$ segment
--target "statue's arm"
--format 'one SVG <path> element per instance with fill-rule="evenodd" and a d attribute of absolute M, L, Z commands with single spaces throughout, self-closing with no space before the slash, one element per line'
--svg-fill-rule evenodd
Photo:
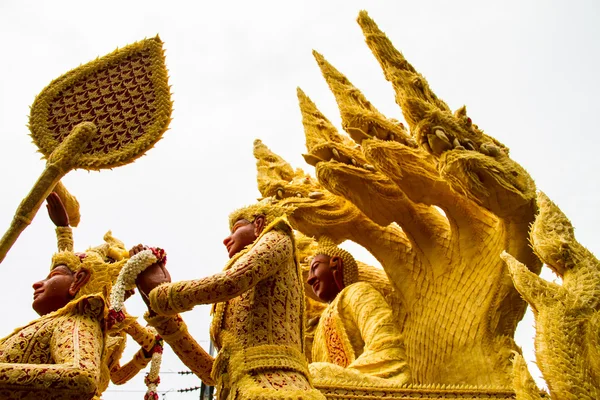
<path fill-rule="evenodd" d="M 343 299 L 345 309 L 350 311 L 349 317 L 353 319 L 359 331 L 364 343 L 364 349 L 361 355 L 354 360 L 348 367 L 370 375 L 393 379 L 405 383 L 410 381 L 410 371 L 406 361 L 406 355 L 400 328 L 393 316 L 392 310 L 381 293 L 370 284 L 360 282 L 348 288 Z"/>
<path fill-rule="evenodd" d="M 170 315 L 189 310 L 196 305 L 223 302 L 238 296 L 255 286 L 259 282 L 274 274 L 277 270 L 293 253 L 293 244 L 291 239 L 287 234 L 277 231 L 271 231 L 263 236 L 249 252 L 237 260 L 230 269 L 215 275 L 197 280 L 184 281 L 164 284 L 152 290 L 149 297 L 152 310 L 161 315 Z"/>
<path fill-rule="evenodd" d="M 123 328 L 116 332 L 112 332 L 106 341 L 105 350 L 108 354 L 107 359 L 107 363 L 110 374 L 110 380 L 116 385 L 122 385 L 130 380 L 149 364 L 152 359 L 152 350 L 156 342 L 155 332 L 139 324 L 135 318 L 129 317 L 130 319 Z M 121 366 L 121 359 L 127 340 L 126 333 L 142 347 L 137 351 L 129 361 Z"/>
<path fill-rule="evenodd" d="M 127 382 L 139 373 L 139 371 L 145 368 L 151 360 L 151 355 L 146 356 L 143 349 L 139 349 L 129 362 L 121 366 L 118 360 L 110 370 L 110 378 L 114 385 L 121 385 Z"/>
<path fill-rule="evenodd" d="M 140 370 L 146 367 L 151 360 L 152 356 L 151 351 L 155 343 L 155 334 L 148 329 L 140 325 L 137 321 L 134 321 L 123 330 L 128 334 L 142 347 L 136 352 L 130 361 L 121 366 L 118 358 L 112 365 L 109 365 L 111 381 L 116 385 L 120 385 L 125 383 L 138 374 Z M 121 354 L 116 355 L 120 358 Z"/>
<path fill-rule="evenodd" d="M 211 375 L 212 367 L 215 359 L 205 351 L 190 334 L 185 323 L 179 315 L 175 316 L 146 316 L 146 320 L 150 325 L 155 327 L 158 332 L 162 337 L 170 346 L 175 353 L 186 366 L 207 385 L 215 385 Z"/>

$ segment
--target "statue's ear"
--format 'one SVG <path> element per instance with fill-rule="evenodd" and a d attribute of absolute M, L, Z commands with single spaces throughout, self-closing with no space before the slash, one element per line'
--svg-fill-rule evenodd
<path fill-rule="evenodd" d="M 78 292 L 89 280 L 91 276 L 90 271 L 86 268 L 82 267 L 75 273 L 73 282 L 69 288 L 69 292 L 70 296 L 74 297 Z"/>
<path fill-rule="evenodd" d="M 343 262 L 342 258 L 338 256 L 330 257 L 330 262 L 329 264 L 330 268 L 333 273 L 333 277 L 337 287 L 341 291 L 345 287 L 343 277 Z"/>
<path fill-rule="evenodd" d="M 255 227 L 254 232 L 257 238 L 260 235 L 265 227 L 265 217 L 264 215 L 260 215 L 256 217 L 255 218 L 253 223 Z"/>

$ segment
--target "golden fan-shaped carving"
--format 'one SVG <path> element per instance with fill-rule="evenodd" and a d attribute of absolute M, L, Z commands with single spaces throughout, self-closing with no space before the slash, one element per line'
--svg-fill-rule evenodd
<path fill-rule="evenodd" d="M 56 79 L 37 96 L 31 109 L 29 127 L 34 141 L 46 158 L 63 142 L 77 124 L 90 121 L 96 125 L 97 132 L 82 151 L 73 167 L 96 170 L 124 165 L 140 156 L 157 142 L 168 127 L 172 108 L 168 78 L 161 41 L 158 36 L 129 45 L 81 66 Z"/>
<path fill-rule="evenodd" d="M 0 263 L 20 234 L 32 220 L 43 202 L 64 175 L 73 169 L 97 170 L 117 167 L 131 162 L 142 155 L 156 143 L 167 129 L 171 119 L 172 103 L 161 39 L 157 36 L 130 45 L 74 69 L 51 82 L 36 98 L 31 109 L 29 126 L 33 140 L 47 160 L 46 167 L 29 193 L 19 206 L 10 227 L 0 241 Z"/>

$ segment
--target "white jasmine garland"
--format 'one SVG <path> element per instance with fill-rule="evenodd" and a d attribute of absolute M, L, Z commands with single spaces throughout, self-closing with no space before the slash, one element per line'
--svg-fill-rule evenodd
<path fill-rule="evenodd" d="M 158 398 L 157 388 L 160 381 L 159 377 L 160 367 L 162 359 L 162 341 L 158 341 L 153 350 L 151 362 L 150 370 L 145 379 L 145 382 L 147 386 L 147 391 L 144 398 L 147 399 L 153 399 Z"/>
<path fill-rule="evenodd" d="M 144 397 L 145 400 L 151 400 L 158 399 L 157 387 L 160 382 L 159 375 L 163 349 L 162 338 L 157 334 L 155 329 L 151 327 L 148 328 L 155 334 L 157 339 L 155 344 L 152 350 L 152 356 L 150 370 L 146 376 L 144 381 L 147 387 L 147 391 Z"/>
<path fill-rule="evenodd" d="M 148 267 L 158 261 L 152 250 L 148 249 L 136 254 L 130 258 L 121 270 L 119 275 L 111 291 L 110 300 L 111 309 L 117 312 L 121 311 L 124 301 L 125 291 L 135 288 L 135 280 L 139 274 Z"/>
<path fill-rule="evenodd" d="M 146 249 L 131 257 L 122 268 L 116 281 L 112 288 L 110 296 L 109 323 L 109 327 L 113 325 L 116 321 L 122 321 L 125 316 L 122 310 L 126 291 L 135 288 L 135 281 L 138 275 L 148 267 L 153 264 L 159 261 L 166 261 L 166 257 L 164 251 L 160 249 Z M 143 398 L 147 400 L 153 400 L 158 399 L 157 387 L 160 382 L 159 374 L 162 357 L 163 347 L 162 340 L 153 327 L 147 327 L 154 333 L 156 340 L 154 347 L 152 349 L 152 354 L 150 370 L 145 379 L 148 390 Z"/>

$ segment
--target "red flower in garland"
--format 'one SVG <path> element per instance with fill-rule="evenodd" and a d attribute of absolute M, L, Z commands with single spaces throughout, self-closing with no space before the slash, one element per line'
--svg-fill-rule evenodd
<path fill-rule="evenodd" d="M 163 347 L 162 343 L 159 343 L 154 346 L 152 350 L 152 353 L 157 353 L 162 354 L 163 352 Z"/>
<path fill-rule="evenodd" d="M 123 311 L 116 311 L 112 309 L 110 309 L 108 314 L 107 321 L 107 325 L 109 329 L 113 327 L 117 322 L 121 322 L 125 319 L 125 315 Z"/>
<path fill-rule="evenodd" d="M 154 380 L 153 381 L 149 379 L 149 375 L 147 374 L 144 380 L 145 383 L 148 387 L 150 384 L 154 384 L 158 386 L 160 383 L 160 377 L 156 376 L 158 377 Z"/>
<path fill-rule="evenodd" d="M 155 392 L 149 392 L 145 394 L 144 399 L 145 400 L 158 400 L 159 398 L 158 394 Z"/>
<path fill-rule="evenodd" d="M 155 257 L 157 258 L 157 262 L 166 264 L 167 260 L 166 250 L 156 247 L 156 248 L 151 247 L 150 249 Z"/>

